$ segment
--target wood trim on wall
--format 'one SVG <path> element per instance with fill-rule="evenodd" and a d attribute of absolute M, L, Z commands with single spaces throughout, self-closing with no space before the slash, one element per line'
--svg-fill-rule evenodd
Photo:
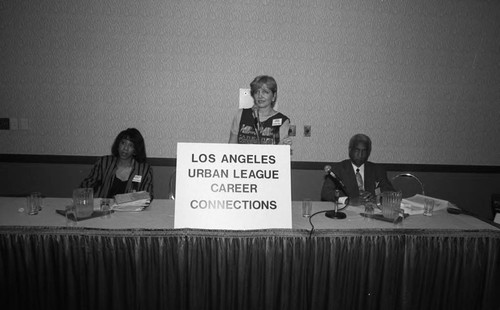
<path fill-rule="evenodd" d="M 459 165 L 416 164 L 379 163 L 388 171 L 401 171 L 424 172 L 464 173 L 469 173 L 496 174 L 500 173 L 500 166 Z M 19 154 L 0 154 L 0 162 L 23 163 L 38 163 L 61 164 L 94 164 L 100 156 L 84 156 L 62 155 L 41 155 Z M 329 162 L 292 161 L 290 168 L 300 170 L 323 170 L 325 165 L 332 164 Z M 148 158 L 148 162 L 153 166 L 169 166 L 174 167 L 176 164 L 176 158 Z"/>

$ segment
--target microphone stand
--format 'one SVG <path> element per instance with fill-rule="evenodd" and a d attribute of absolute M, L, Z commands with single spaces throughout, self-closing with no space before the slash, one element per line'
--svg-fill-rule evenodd
<path fill-rule="evenodd" d="M 256 134 L 258 142 L 258 144 L 261 144 L 260 133 L 260 121 L 259 114 L 257 109 L 253 109 L 252 111 L 254 119 L 255 120 L 254 127 Z"/>
<path fill-rule="evenodd" d="M 335 190 L 335 194 L 334 205 L 335 207 L 333 211 L 327 211 L 325 214 L 326 217 L 334 219 L 344 219 L 346 218 L 346 214 L 342 212 L 338 211 L 338 200 L 340 195 L 340 191 L 339 190 Z"/>

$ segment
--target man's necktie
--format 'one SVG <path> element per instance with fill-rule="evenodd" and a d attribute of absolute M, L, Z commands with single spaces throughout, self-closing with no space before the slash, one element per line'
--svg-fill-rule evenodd
<path fill-rule="evenodd" d="M 356 168 L 356 178 L 358 187 L 360 191 L 364 191 L 364 186 L 362 177 L 359 171 L 359 167 L 357 170 Z"/>

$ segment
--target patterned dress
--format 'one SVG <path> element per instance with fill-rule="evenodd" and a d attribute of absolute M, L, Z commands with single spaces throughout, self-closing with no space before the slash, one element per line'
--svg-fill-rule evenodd
<path fill-rule="evenodd" d="M 243 109 L 238 131 L 238 144 L 278 144 L 280 140 L 279 131 L 282 124 L 289 118 L 281 113 L 278 113 L 259 123 L 257 121 L 254 117 L 251 109 Z M 257 128 L 260 129 L 258 135 L 257 132 Z"/>

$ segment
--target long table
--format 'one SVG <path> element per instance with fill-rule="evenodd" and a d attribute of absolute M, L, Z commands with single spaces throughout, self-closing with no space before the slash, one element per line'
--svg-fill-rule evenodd
<path fill-rule="evenodd" d="M 182 309 L 500 309 L 500 229 L 470 216 L 449 214 L 445 211 L 436 211 L 432 217 L 413 215 L 399 224 L 367 219 L 359 215 L 363 208 L 349 207 L 345 210 L 347 218 L 343 220 L 332 220 L 321 214 L 312 217 L 313 232 L 308 218 L 301 217 L 301 202 L 292 202 L 293 228 L 243 231 L 223 230 L 174 229 L 174 200 L 155 200 L 149 208 L 141 212 L 115 212 L 110 216 L 91 219 L 74 224 L 54 211 L 72 202 L 69 198 L 45 198 L 43 210 L 37 215 L 28 215 L 18 210 L 26 204 L 23 198 L 0 197 L 0 295 L 3 309 L 146 309 L 159 308 Z M 313 202 L 313 212 L 331 209 L 332 203 Z"/>

